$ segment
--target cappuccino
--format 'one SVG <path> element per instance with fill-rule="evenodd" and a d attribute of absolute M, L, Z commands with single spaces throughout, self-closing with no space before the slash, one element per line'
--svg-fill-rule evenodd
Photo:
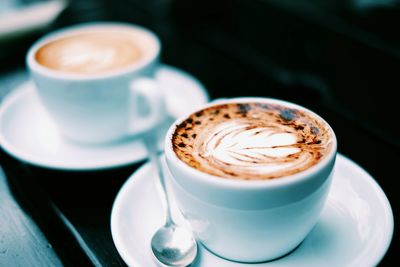
<path fill-rule="evenodd" d="M 137 36 L 134 36 L 127 31 L 101 31 L 82 33 L 70 36 L 63 37 L 52 41 L 39 48 L 34 57 L 38 63 L 50 69 L 69 73 L 94 74 L 102 73 L 123 68 L 136 63 L 144 56 L 138 44 Z"/>
<path fill-rule="evenodd" d="M 307 111 L 273 103 L 253 103 L 227 103 L 209 107 L 191 115 L 177 126 L 172 138 L 173 150 L 180 160 L 199 171 L 224 178 L 250 180 L 262 180 L 280 178 L 306 170 L 322 160 L 332 148 L 333 132 L 326 122 Z"/>
<path fill-rule="evenodd" d="M 155 75 L 159 67 L 159 57 L 161 46 L 159 39 L 155 34 L 146 29 L 136 25 L 121 23 L 96 22 L 77 25 L 68 28 L 62 29 L 43 37 L 29 49 L 27 57 L 27 64 L 41 102 L 56 125 L 62 137 L 81 144 L 105 144 L 126 139 L 145 131 L 154 126 L 155 120 L 164 116 L 164 95 L 155 80 Z M 143 110 L 148 112 L 139 112 Z"/>

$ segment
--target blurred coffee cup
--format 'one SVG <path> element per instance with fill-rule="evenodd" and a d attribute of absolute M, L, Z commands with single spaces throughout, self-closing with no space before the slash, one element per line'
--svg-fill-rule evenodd
<path fill-rule="evenodd" d="M 57 31 L 42 38 L 31 47 L 27 56 L 27 64 L 32 78 L 35 83 L 40 100 L 58 127 L 61 135 L 70 140 L 86 144 L 96 144 L 113 142 L 123 140 L 147 131 L 162 119 L 165 113 L 165 107 L 163 93 L 154 79 L 154 75 L 159 64 L 160 42 L 156 35 L 148 30 L 137 25 L 118 23 L 92 23 L 78 25 Z"/>

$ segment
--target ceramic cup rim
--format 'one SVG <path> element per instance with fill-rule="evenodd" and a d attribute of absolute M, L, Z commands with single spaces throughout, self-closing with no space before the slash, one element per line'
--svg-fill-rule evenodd
<path fill-rule="evenodd" d="M 106 79 L 139 71 L 145 68 L 159 57 L 161 49 L 161 42 L 155 33 L 144 27 L 135 24 L 118 22 L 112 22 L 103 21 L 99 22 L 93 22 L 77 24 L 54 31 L 40 38 L 29 48 L 26 59 L 26 64 L 30 70 L 44 76 L 50 77 L 56 79 L 60 79 L 80 81 L 85 81 Z M 78 33 L 83 33 L 92 30 L 101 30 L 104 29 L 123 29 L 145 35 L 147 38 L 151 39 L 154 45 L 154 49 L 149 52 L 149 55 L 140 60 L 125 67 L 105 72 L 97 73 L 73 73 L 55 70 L 42 65 L 35 59 L 36 51 L 44 45 L 60 38 L 74 35 Z"/>
<path fill-rule="evenodd" d="M 336 136 L 332 128 L 324 119 L 314 112 L 302 106 L 284 100 L 262 97 L 240 97 L 238 98 L 234 98 L 215 101 L 203 106 L 203 107 L 186 114 L 177 119 L 169 128 L 165 138 L 164 147 L 165 155 L 170 162 L 187 174 L 187 179 L 191 179 L 201 183 L 205 183 L 209 185 L 222 188 L 241 189 L 245 190 L 246 189 L 268 189 L 284 187 L 303 182 L 313 178 L 315 174 L 319 173 L 332 162 L 335 160 L 337 149 L 337 141 Z M 294 174 L 285 176 L 277 179 L 267 180 L 253 180 L 227 179 L 200 171 L 190 166 L 178 158 L 178 157 L 173 150 L 172 141 L 172 136 L 177 126 L 191 115 L 209 107 L 229 103 L 249 103 L 251 102 L 277 104 L 307 112 L 321 121 L 330 129 L 332 136 L 332 147 L 326 156 L 314 165 L 304 170 Z"/>

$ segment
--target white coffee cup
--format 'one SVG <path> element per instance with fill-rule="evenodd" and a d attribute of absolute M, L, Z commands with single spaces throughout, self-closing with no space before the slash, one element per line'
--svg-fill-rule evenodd
<path fill-rule="evenodd" d="M 51 116 L 63 136 L 70 140 L 82 143 L 104 143 L 123 140 L 134 135 L 147 131 L 163 118 L 165 114 L 165 106 L 162 91 L 154 79 L 154 75 L 159 64 L 160 42 L 156 35 L 144 28 L 135 25 L 119 23 L 88 23 L 74 26 L 57 31 L 42 38 L 31 47 L 27 55 L 27 63 L 31 76 L 35 83 L 40 100 Z M 44 45 L 61 38 L 87 33 L 99 32 L 110 31 L 115 32 L 124 31 L 137 35 L 139 40 L 136 44 L 146 53 L 141 59 L 128 66 L 102 73 L 72 73 L 51 69 L 40 64 L 35 57 L 38 50 Z"/>
<path fill-rule="evenodd" d="M 289 176 L 270 180 L 249 180 L 225 179 L 202 172 L 188 165 L 178 158 L 173 149 L 172 142 L 172 136 L 179 124 L 188 118 L 189 114 L 177 120 L 170 128 L 165 139 L 165 154 L 168 167 L 172 175 L 171 184 L 178 205 L 199 240 L 212 252 L 226 259 L 242 262 L 263 262 L 281 257 L 295 249 L 304 239 L 316 223 L 325 202 L 331 182 L 337 146 L 337 142 L 332 130 L 332 147 L 326 156 L 317 163 L 305 170 Z M 263 98 L 236 98 L 212 103 L 199 110 L 218 104 L 256 102 L 277 104 L 300 110 L 305 110 L 324 122 L 318 115 L 302 107 L 285 101 Z"/>

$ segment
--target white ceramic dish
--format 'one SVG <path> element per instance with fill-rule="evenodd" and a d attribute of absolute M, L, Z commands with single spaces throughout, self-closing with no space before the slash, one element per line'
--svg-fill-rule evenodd
<path fill-rule="evenodd" d="M 128 142 L 123 142 L 105 146 L 81 146 L 65 140 L 60 136 L 53 122 L 39 102 L 32 82 L 27 82 L 4 99 L 0 107 L 0 143 L 6 152 L 21 160 L 41 167 L 66 170 L 90 170 L 110 168 L 138 162 L 146 158 L 147 154 L 145 148 L 139 139 L 134 139 Z M 164 90 L 168 111 L 170 119 L 165 124 L 169 124 L 177 117 L 201 106 L 208 101 L 208 95 L 202 84 L 189 74 L 175 68 L 163 65 L 157 72 L 157 80 L 161 83 Z"/>
<path fill-rule="evenodd" d="M 383 191 L 372 177 L 354 162 L 339 154 L 337 158 L 331 191 L 319 221 L 312 231 L 296 250 L 286 256 L 274 261 L 256 264 L 246 264 L 229 261 L 216 256 L 200 245 L 198 262 L 193 266 L 204 267 L 215 266 L 234 267 L 249 266 L 253 267 L 260 266 L 270 267 L 287 266 L 361 266 L 365 267 L 377 265 L 387 250 L 393 234 L 393 214 L 389 203 Z M 158 190 L 160 190 L 155 172 L 148 163 L 142 167 L 129 178 L 118 194 L 112 210 L 111 221 L 111 229 L 114 242 L 121 256 L 129 266 L 158 266 L 154 263 L 150 250 L 150 240 L 153 234 L 164 222 L 164 209 Z M 178 223 L 187 225 L 178 210 L 174 207 L 173 216 Z"/>
<path fill-rule="evenodd" d="M 0 14 L 0 42 L 21 36 L 25 34 L 45 28 L 47 26 L 56 19 L 56 18 L 67 5 L 67 1 L 63 0 L 51 0 L 51 1 L 32 3 L 26 3 L 21 6 L 10 6 L 5 3 L 7 10 Z"/>

